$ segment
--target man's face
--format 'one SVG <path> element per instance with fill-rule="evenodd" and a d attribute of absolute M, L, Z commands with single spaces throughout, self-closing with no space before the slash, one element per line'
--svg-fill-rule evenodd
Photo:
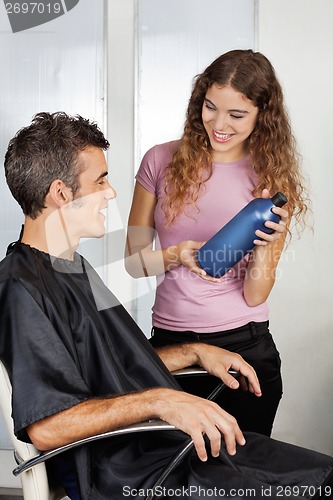
<path fill-rule="evenodd" d="M 106 177 L 108 173 L 107 166 L 103 150 L 96 147 L 88 147 L 79 153 L 78 160 L 81 172 L 78 179 L 79 183 L 79 188 L 71 202 L 64 206 L 62 210 L 67 230 L 71 237 L 75 239 L 104 236 L 105 232 L 105 212 L 108 206 L 109 200 L 116 197 L 116 192 L 110 185 Z"/>

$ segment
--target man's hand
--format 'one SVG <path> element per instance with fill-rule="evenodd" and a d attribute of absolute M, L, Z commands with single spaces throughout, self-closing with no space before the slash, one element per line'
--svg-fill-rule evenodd
<path fill-rule="evenodd" d="M 49 450 L 87 437 L 106 432 L 128 425 L 156 418 L 160 418 L 189 435 L 193 440 L 198 456 L 203 461 L 207 460 L 207 453 L 204 440 L 205 434 L 210 441 L 212 456 L 218 456 L 221 446 L 221 433 L 224 437 L 227 450 L 232 455 L 236 453 L 236 444 L 245 445 L 245 439 L 234 418 L 213 402 L 191 395 L 179 390 L 164 388 L 154 388 L 147 390 L 115 397 L 98 399 L 89 399 L 70 408 L 35 422 L 27 427 L 28 434 L 33 444 L 40 450 Z"/>
<path fill-rule="evenodd" d="M 236 420 L 215 403 L 186 393 L 167 389 L 156 389 L 155 408 L 157 412 L 157 416 L 187 433 L 192 437 L 198 456 L 203 461 L 207 460 L 207 454 L 204 441 L 204 434 L 210 440 L 212 455 L 218 456 L 221 445 L 221 433 L 224 438 L 228 453 L 232 455 L 236 453 L 236 444 L 245 445 L 245 440 Z M 193 343 L 191 344 L 179 344 L 156 349 L 157 352 L 170 371 L 184 368 L 194 365 L 199 365 L 213 375 L 221 379 L 230 389 L 237 389 L 241 385 L 243 389 L 248 390 L 257 396 L 261 396 L 260 385 L 255 371 L 239 354 L 230 352 L 221 348 L 201 343 Z M 241 378 L 239 383 L 227 370 L 234 370 L 240 372 Z"/>
<path fill-rule="evenodd" d="M 237 389 L 240 384 L 243 390 L 247 390 L 259 397 L 262 395 L 259 381 L 255 371 L 252 366 L 247 363 L 240 355 L 215 346 L 204 344 L 194 344 L 193 346 L 196 352 L 198 359 L 197 363 L 211 374 L 219 378 L 231 389 Z M 229 375 L 228 370 L 237 370 L 241 375 L 239 382 L 230 374 Z"/>
<path fill-rule="evenodd" d="M 193 343 L 189 344 L 176 344 L 156 349 L 156 351 L 169 370 L 174 371 L 195 365 L 199 365 L 213 375 L 219 378 L 231 389 L 237 389 L 240 384 L 243 390 L 249 390 L 257 396 L 261 396 L 261 390 L 258 378 L 255 371 L 239 354 L 231 352 L 221 348 L 202 343 Z M 232 375 L 228 373 L 228 370 L 234 370 L 240 372 L 241 376 L 238 382 Z"/>
<path fill-rule="evenodd" d="M 158 417 L 176 427 L 192 437 L 196 451 L 200 460 L 207 461 L 207 452 L 204 439 L 204 434 L 209 438 L 212 456 L 217 457 L 219 454 L 221 446 L 221 435 L 223 435 L 228 453 L 233 456 L 236 452 L 236 444 L 241 445 L 245 445 L 245 439 L 241 431 L 235 418 L 223 410 L 220 406 L 215 403 L 181 391 L 177 391 L 169 389 L 156 389 L 155 407 Z"/>
<path fill-rule="evenodd" d="M 221 434 L 224 438 L 228 453 L 233 456 L 236 452 L 236 445 L 245 445 L 245 440 L 236 420 L 215 403 L 181 391 L 167 388 L 155 388 L 144 391 L 111 398 L 90 399 L 58 413 L 40 420 L 30 425 L 27 429 L 30 438 L 37 448 L 44 450 L 51 449 L 90 436 L 149 419 L 160 418 L 191 436 L 199 458 L 203 461 L 207 460 L 207 453 L 204 438 L 205 434 L 210 442 L 212 456 L 218 456 L 221 446 Z M 199 343 L 174 346 L 160 350 L 162 360 L 167 360 L 172 352 L 174 360 L 173 369 L 183 368 L 195 364 L 199 364 L 210 373 L 222 379 L 225 384 L 233 389 L 239 387 L 238 381 L 228 373 L 229 369 L 237 370 L 247 379 L 250 391 L 261 396 L 260 386 L 254 369 L 238 355 L 217 347 Z"/>

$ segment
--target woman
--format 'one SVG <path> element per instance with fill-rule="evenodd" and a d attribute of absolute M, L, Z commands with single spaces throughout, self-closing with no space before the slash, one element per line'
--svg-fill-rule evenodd
<path fill-rule="evenodd" d="M 306 207 L 297 151 L 284 105 L 283 94 L 272 65 L 264 55 L 250 50 L 233 50 L 219 57 L 201 74 L 196 77 L 187 112 L 183 135 L 180 140 L 156 146 L 146 153 L 137 174 L 133 201 L 129 219 L 126 268 L 133 277 L 158 275 L 158 283 L 153 311 L 153 335 L 151 341 L 154 346 L 195 340 L 216 345 L 240 353 L 257 371 L 263 390 L 262 398 L 254 398 L 247 392 L 223 395 L 223 407 L 236 417 L 242 429 L 270 435 L 282 391 L 279 354 L 268 328 L 268 312 L 267 299 L 274 284 L 277 265 L 283 248 L 291 217 L 298 223 L 302 222 Z M 257 230 L 254 250 L 219 280 L 210 277 L 196 263 L 196 251 L 254 197 L 270 197 L 278 191 L 283 192 L 289 200 L 285 207 L 272 209 L 280 218 L 280 223 L 266 222 L 266 226 L 274 231 L 271 235 Z M 206 379 L 196 383 L 195 392 L 203 395 L 211 389 L 211 382 Z"/>

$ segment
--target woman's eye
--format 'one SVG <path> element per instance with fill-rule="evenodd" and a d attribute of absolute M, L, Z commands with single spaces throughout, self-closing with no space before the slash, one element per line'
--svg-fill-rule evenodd
<path fill-rule="evenodd" d="M 207 109 L 215 111 L 217 109 L 215 107 L 210 105 L 206 103 L 205 106 Z"/>
<path fill-rule="evenodd" d="M 240 119 L 244 117 L 241 115 L 236 115 L 233 114 L 229 115 L 233 118 L 238 119 Z"/>

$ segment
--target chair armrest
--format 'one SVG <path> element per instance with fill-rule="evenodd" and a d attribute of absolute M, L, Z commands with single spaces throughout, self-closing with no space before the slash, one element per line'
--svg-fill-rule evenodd
<path fill-rule="evenodd" d="M 85 444 L 98 440 L 132 433 L 152 431 L 167 431 L 180 430 L 173 426 L 159 419 L 155 419 L 130 425 L 107 432 L 88 437 L 62 446 L 49 451 L 44 451 L 37 455 L 37 456 L 22 462 L 12 471 L 15 477 L 37 465 L 61 453 L 79 446 Z"/>
<path fill-rule="evenodd" d="M 171 372 L 173 376 L 177 377 L 186 376 L 207 375 L 211 375 L 211 374 L 201 367 L 197 365 L 198 366 L 193 366 L 182 369 L 176 370 Z M 229 374 L 230 374 L 237 378 L 239 376 L 239 372 L 235 370 L 229 370 Z"/>
<path fill-rule="evenodd" d="M 121 427 L 112 431 L 91 436 L 62 446 L 49 451 L 43 451 L 36 456 L 25 461 L 22 461 L 16 454 L 16 458 L 19 464 L 13 471 L 15 477 L 37 465 L 61 453 L 79 446 L 85 444 L 102 439 L 128 434 L 140 432 L 157 431 L 168 431 L 179 430 L 174 426 L 160 419 L 153 419 L 151 420 L 122 427 Z M 195 366 L 171 372 L 174 376 L 199 375 L 210 375 L 207 371 L 198 366 Z M 215 396 L 224 389 L 225 385 L 221 381 L 217 387 L 208 397 L 208 399 L 214 399 Z M 240 373 L 233 370 L 229 370 L 230 374 L 237 378 Z"/>
<path fill-rule="evenodd" d="M 200 366 L 194 366 L 178 370 L 172 371 L 172 374 L 175 378 L 189 375 L 192 376 L 212 375 Z M 214 401 L 219 394 L 226 388 L 225 384 L 220 379 L 214 390 L 208 395 L 206 399 Z M 240 372 L 231 369 L 227 372 L 236 378 L 236 379 L 240 377 Z"/>
<path fill-rule="evenodd" d="M 176 370 L 171 372 L 174 377 L 188 376 L 205 375 L 209 375 L 209 372 L 197 365 L 181 369 Z"/>

